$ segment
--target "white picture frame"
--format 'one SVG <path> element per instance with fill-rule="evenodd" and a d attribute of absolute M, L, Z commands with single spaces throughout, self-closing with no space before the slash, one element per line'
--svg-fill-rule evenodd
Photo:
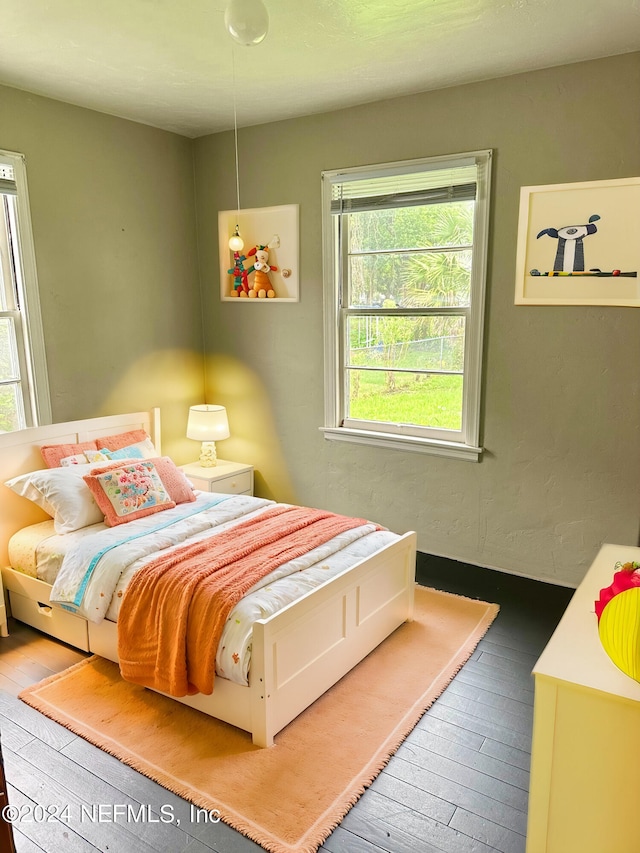
<path fill-rule="evenodd" d="M 561 305 L 640 306 L 640 176 L 620 179 L 526 187 L 521 187 L 516 265 L 515 305 Z"/>

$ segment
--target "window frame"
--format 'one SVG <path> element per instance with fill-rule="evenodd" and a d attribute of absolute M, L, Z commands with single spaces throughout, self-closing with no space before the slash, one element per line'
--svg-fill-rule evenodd
<path fill-rule="evenodd" d="M 408 450 L 476 461 L 480 458 L 483 449 L 480 445 L 480 420 L 484 319 L 488 241 L 492 151 L 488 149 L 467 153 L 322 172 L 324 305 L 324 335 L 325 423 L 321 429 L 326 439 Z M 477 168 L 470 306 L 462 308 L 406 309 L 405 313 L 412 316 L 422 313 L 462 315 L 466 317 L 463 375 L 462 425 L 460 430 L 421 429 L 383 422 L 349 420 L 345 426 L 346 360 L 346 343 L 344 339 L 345 317 L 357 315 L 358 309 L 345 309 L 342 304 L 342 295 L 347 286 L 347 250 L 343 246 L 340 231 L 340 215 L 331 212 L 332 186 L 340 183 L 378 177 L 409 174 L 413 172 L 449 169 L 475 161 Z M 375 316 L 400 316 L 403 309 L 381 309 L 375 309 Z"/>
<path fill-rule="evenodd" d="M 20 270 L 15 283 L 15 291 L 7 295 L 7 310 L 0 310 L 0 316 L 8 317 L 12 320 L 15 334 L 20 375 L 19 385 L 22 401 L 24 424 L 22 428 L 51 423 L 52 418 L 48 374 L 31 218 L 26 170 L 26 160 L 23 154 L 0 149 L 0 161 L 13 167 L 15 187 L 15 215 L 13 226 L 17 233 L 16 238 L 13 242 Z M 4 204 L 0 214 L 4 217 Z"/>

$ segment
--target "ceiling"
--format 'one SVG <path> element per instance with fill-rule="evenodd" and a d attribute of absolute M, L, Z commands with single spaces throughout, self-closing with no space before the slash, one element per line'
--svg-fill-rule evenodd
<path fill-rule="evenodd" d="M 260 45 L 245 48 L 232 41 L 224 26 L 224 0 L 0 0 L 0 83 L 193 137 L 234 127 L 234 68 L 238 125 L 243 127 L 531 70 L 640 50 L 640 0 L 265 0 L 270 16 L 269 34 Z"/>

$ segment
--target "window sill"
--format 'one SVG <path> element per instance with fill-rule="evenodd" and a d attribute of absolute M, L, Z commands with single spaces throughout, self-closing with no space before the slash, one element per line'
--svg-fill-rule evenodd
<path fill-rule="evenodd" d="M 368 445 L 448 457 L 478 462 L 484 448 L 454 442 L 397 435 L 389 433 L 377 432 L 340 427 L 321 427 L 320 429 L 324 434 L 325 439 Z"/>

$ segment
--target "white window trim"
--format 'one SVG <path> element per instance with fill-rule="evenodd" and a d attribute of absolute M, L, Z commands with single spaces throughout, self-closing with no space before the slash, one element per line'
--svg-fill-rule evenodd
<path fill-rule="evenodd" d="M 324 303 L 324 331 L 325 425 L 320 428 L 326 439 L 425 453 L 478 462 L 483 452 L 480 440 L 481 384 L 489 220 L 492 151 L 488 149 L 462 154 L 399 162 L 382 166 L 368 166 L 322 172 Z M 336 252 L 331 210 L 331 188 L 333 183 L 373 173 L 382 174 L 389 170 L 411 171 L 423 168 L 443 168 L 452 162 L 468 160 L 473 157 L 477 165 L 477 200 L 474 223 L 472 298 L 465 350 L 464 372 L 466 388 L 463 400 L 462 425 L 462 441 L 452 441 L 369 430 L 362 430 L 341 426 L 340 384 L 342 379 L 339 332 L 340 327 L 339 282 L 338 272 L 341 261 Z"/>
<path fill-rule="evenodd" d="M 21 315 L 24 327 L 22 331 L 25 341 L 25 353 L 28 364 L 28 376 L 23 377 L 30 389 L 31 415 L 29 426 L 48 424 L 52 423 L 52 415 L 46 355 L 38 284 L 35 252 L 30 211 L 25 158 L 22 154 L 0 149 L 0 158 L 13 166 L 17 194 L 16 203 L 19 232 L 19 248 L 24 287 L 21 295 L 25 305 Z"/>

